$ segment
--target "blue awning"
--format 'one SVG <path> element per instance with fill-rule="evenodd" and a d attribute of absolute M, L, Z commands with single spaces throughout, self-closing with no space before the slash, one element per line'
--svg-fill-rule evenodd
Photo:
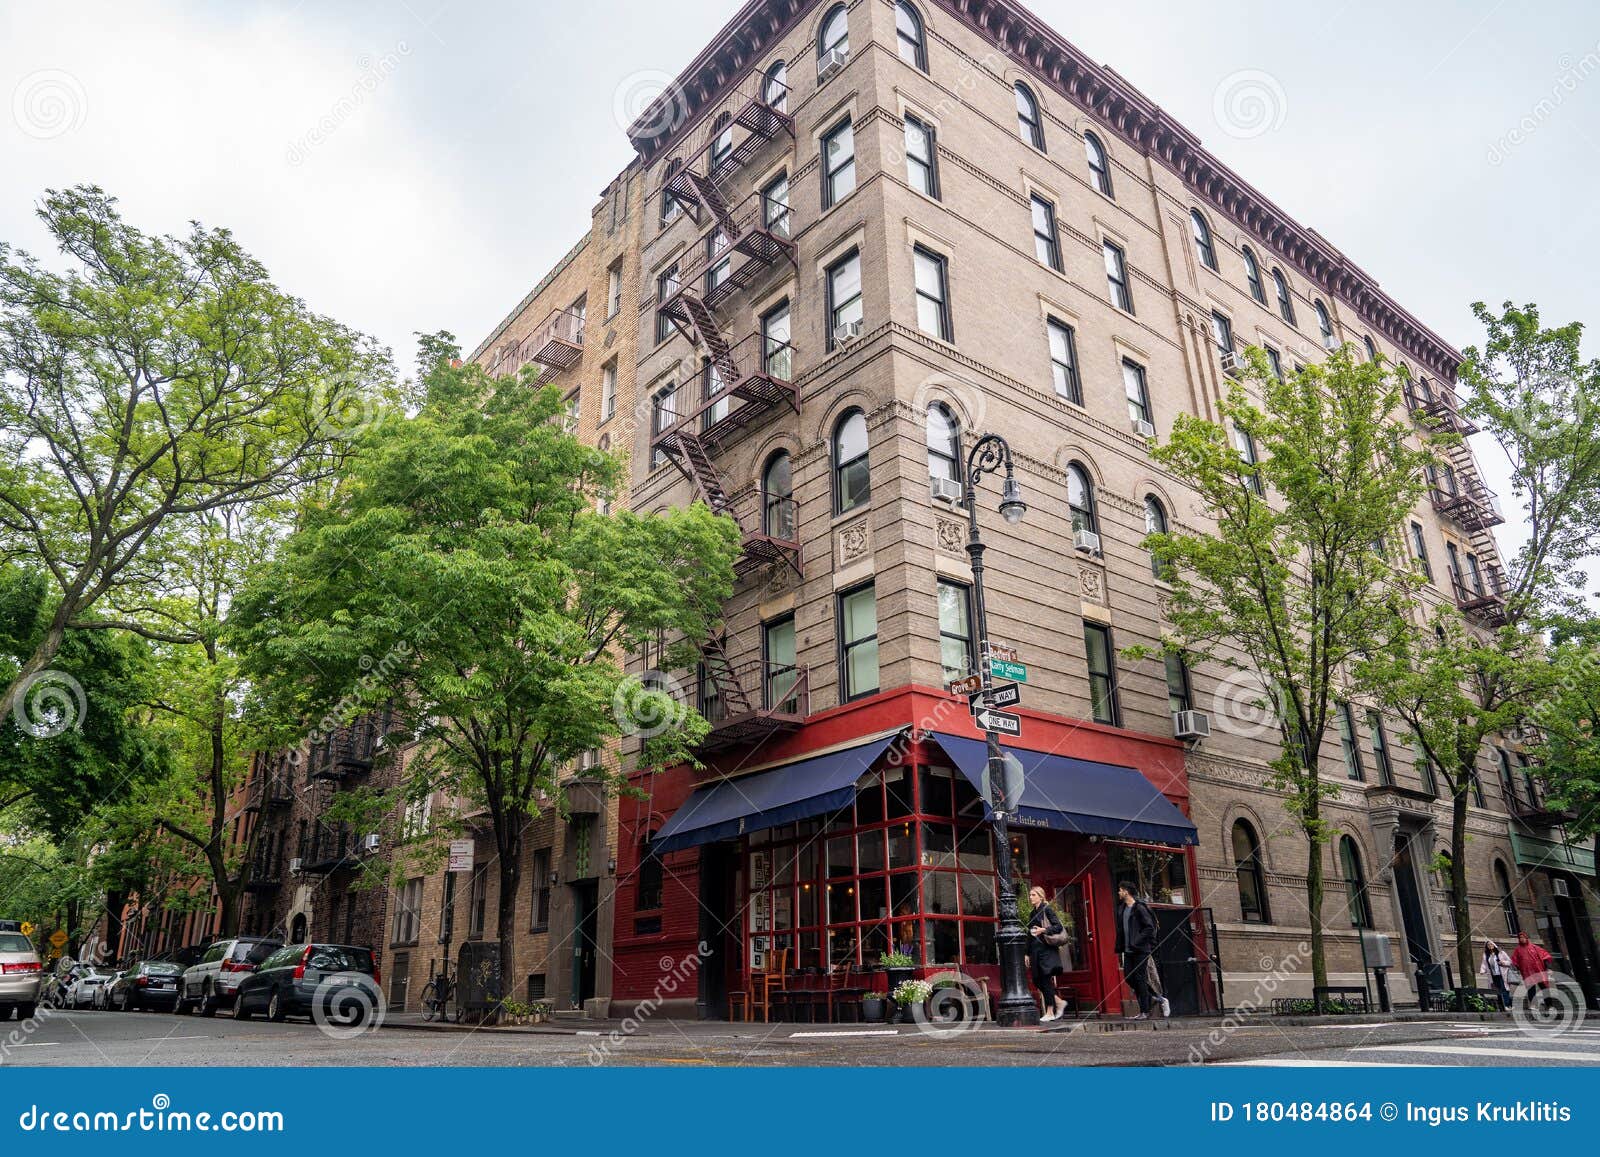
<path fill-rule="evenodd" d="M 1039 827 L 1110 838 L 1182 846 L 1198 844 L 1196 827 L 1136 769 L 1004 746 L 1003 752 L 1017 757 L 1024 770 L 1024 784 L 1021 803 L 1009 820 L 1014 826 Z M 988 752 L 985 742 L 936 732 L 933 736 L 979 793 L 983 793 Z"/>
<path fill-rule="evenodd" d="M 651 852 L 659 854 L 737 837 L 747 833 L 825 814 L 854 803 L 857 780 L 869 770 L 897 736 L 891 734 L 859 745 L 752 774 L 722 780 L 698 787 L 662 828 L 651 843 Z"/>

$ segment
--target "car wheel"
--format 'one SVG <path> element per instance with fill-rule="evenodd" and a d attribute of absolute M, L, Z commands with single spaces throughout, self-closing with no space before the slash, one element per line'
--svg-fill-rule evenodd
<path fill-rule="evenodd" d="M 281 990 L 275 988 L 269 996 L 266 1013 L 267 1019 L 273 1022 L 282 1022 L 287 1014 Z"/>
<path fill-rule="evenodd" d="M 37 1007 L 36 1003 L 24 1003 L 16 1006 L 17 1019 L 23 1021 L 33 1019 L 36 1014 Z"/>
<path fill-rule="evenodd" d="M 199 1015 L 203 1017 L 213 1017 L 217 1010 L 217 1002 L 213 991 L 208 987 L 202 994 L 197 1010 Z"/>
<path fill-rule="evenodd" d="M 233 1014 L 234 1019 L 238 1021 L 245 1021 L 250 1020 L 253 1014 L 246 1004 L 245 996 L 242 992 L 236 996 Z"/>
<path fill-rule="evenodd" d="M 7 1020 L 12 1016 L 14 1012 L 18 1011 L 18 1006 L 12 1005 L 0 1005 L 0 1021 Z"/>

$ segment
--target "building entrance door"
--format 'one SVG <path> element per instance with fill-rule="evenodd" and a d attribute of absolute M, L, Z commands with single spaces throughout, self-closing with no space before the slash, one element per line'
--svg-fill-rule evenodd
<path fill-rule="evenodd" d="M 573 964 L 572 987 L 574 1008 L 582 1008 L 585 1001 L 595 996 L 598 949 L 598 881 L 591 879 L 575 883 L 572 887 L 574 910 Z"/>
<path fill-rule="evenodd" d="M 1397 832 L 1393 871 L 1401 911 L 1404 934 L 1410 958 L 1415 966 L 1419 967 L 1432 963 L 1432 951 L 1413 853 L 1411 835 Z"/>
<path fill-rule="evenodd" d="M 698 940 L 710 950 L 699 968 L 698 1006 L 701 1019 L 726 1019 L 730 975 L 737 976 L 740 966 L 740 919 L 737 896 L 739 850 L 736 844 L 725 842 L 702 846 L 699 870 L 700 915 Z"/>
<path fill-rule="evenodd" d="M 1106 990 L 1100 973 L 1096 941 L 1097 888 L 1091 872 L 1085 870 L 1075 879 L 1067 881 L 1047 881 L 1043 884 L 1072 939 L 1060 949 L 1064 972 L 1057 980 L 1061 989 L 1076 996 L 1080 1010 L 1095 1010 L 1100 1004 Z"/>
<path fill-rule="evenodd" d="M 1554 895 L 1553 900 L 1561 931 L 1561 939 L 1565 948 L 1565 961 L 1568 970 L 1583 991 L 1587 1003 L 1595 1008 L 1600 997 L 1600 977 L 1597 966 L 1596 945 L 1584 903 L 1575 893 L 1566 896 Z M 1568 882 L 1569 892 L 1576 893 L 1580 886 L 1575 882 Z"/>

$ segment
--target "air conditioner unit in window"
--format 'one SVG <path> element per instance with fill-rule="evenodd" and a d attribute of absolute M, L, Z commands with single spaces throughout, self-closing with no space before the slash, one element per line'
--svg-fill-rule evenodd
<path fill-rule="evenodd" d="M 381 836 L 377 833 L 373 833 L 363 836 L 361 843 L 361 849 L 363 853 L 368 854 L 376 853 L 379 849 L 381 845 Z"/>
<path fill-rule="evenodd" d="M 1243 370 L 1243 361 L 1234 350 L 1225 350 L 1220 352 L 1219 358 L 1222 370 L 1226 374 L 1233 377 L 1239 377 Z"/>
<path fill-rule="evenodd" d="M 1080 529 L 1074 532 L 1074 546 L 1077 551 L 1088 554 L 1099 555 L 1101 548 L 1100 536 L 1092 531 Z"/>
<path fill-rule="evenodd" d="M 960 483 L 954 479 L 939 477 L 930 478 L 931 493 L 934 500 L 956 505 L 961 504 L 963 497 L 963 489 Z"/>
<path fill-rule="evenodd" d="M 1174 736 L 1181 740 L 1201 739 L 1209 737 L 1211 733 L 1208 714 L 1200 711 L 1188 710 L 1173 713 Z"/>
<path fill-rule="evenodd" d="M 1565 898 L 1570 897 L 1570 887 L 1568 881 L 1559 877 L 1551 878 L 1552 889 L 1555 896 Z"/>
<path fill-rule="evenodd" d="M 848 61 L 849 52 L 848 48 L 836 48 L 831 50 L 819 60 L 818 69 L 818 85 L 824 83 L 842 70 Z"/>
<path fill-rule="evenodd" d="M 289 860 L 289 870 L 291 874 L 298 874 L 302 872 L 303 859 L 296 857 Z"/>
<path fill-rule="evenodd" d="M 1150 421 L 1142 419 L 1137 419 L 1132 422 L 1132 429 L 1140 436 L 1148 439 L 1155 437 L 1155 427 Z"/>
<path fill-rule="evenodd" d="M 863 321 L 859 319 L 835 326 L 833 332 L 833 339 L 836 345 L 841 346 L 847 345 L 860 337 L 863 331 Z"/>

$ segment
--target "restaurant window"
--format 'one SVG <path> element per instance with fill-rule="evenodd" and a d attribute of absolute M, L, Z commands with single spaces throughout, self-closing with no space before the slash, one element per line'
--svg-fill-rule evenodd
<path fill-rule="evenodd" d="M 948 291 L 948 268 L 946 257 L 916 245 L 913 250 L 914 258 L 914 285 L 919 329 L 924 333 L 944 341 L 952 341 L 952 333 Z"/>
<path fill-rule="evenodd" d="M 1247 246 L 1242 249 L 1242 255 L 1245 266 L 1249 291 L 1253 299 L 1263 305 L 1267 305 L 1267 298 L 1262 280 L 1258 259 L 1251 248 Z"/>
<path fill-rule="evenodd" d="M 549 925 L 551 890 L 551 848 L 539 848 L 532 851 L 530 877 L 532 894 L 531 915 L 531 931 L 544 931 Z"/>
<path fill-rule="evenodd" d="M 1120 309 L 1132 315 L 1134 311 L 1123 248 L 1108 240 L 1103 242 L 1104 263 L 1108 280 L 1108 291 L 1111 302 Z"/>
<path fill-rule="evenodd" d="M 1084 638 L 1088 672 L 1092 717 L 1096 723 L 1119 726 L 1119 710 L 1116 681 L 1115 656 L 1111 630 L 1102 624 L 1085 621 L 1084 626 Z"/>
<path fill-rule="evenodd" d="M 847 117 L 824 137 L 822 144 L 823 194 L 822 207 L 827 209 L 855 190 L 856 174 L 852 121 Z"/>
<path fill-rule="evenodd" d="M 1019 82 L 1014 85 L 1014 92 L 1017 110 L 1019 135 L 1024 142 L 1041 151 L 1045 151 L 1045 141 L 1038 103 L 1032 91 L 1025 85 Z"/>
<path fill-rule="evenodd" d="M 794 614 L 790 613 L 762 624 L 762 641 L 765 676 L 763 691 L 764 708 L 784 714 L 799 714 L 800 707 L 797 691 L 798 687 L 797 646 Z"/>
<path fill-rule="evenodd" d="M 1342 872 L 1344 877 L 1347 897 L 1347 910 L 1352 927 L 1362 929 L 1373 928 L 1373 923 L 1366 881 L 1359 851 L 1352 837 L 1346 835 L 1341 837 L 1339 846 Z"/>
<path fill-rule="evenodd" d="M 1102 143 L 1093 132 L 1085 133 L 1084 141 L 1092 185 L 1097 192 L 1110 199 L 1114 199 L 1113 187 L 1107 154 Z"/>
<path fill-rule="evenodd" d="M 1211 231 L 1207 222 L 1198 209 L 1192 209 L 1190 216 L 1192 235 L 1198 257 L 1204 266 L 1213 271 L 1217 271 L 1218 267 Z"/>
<path fill-rule="evenodd" d="M 1291 325 L 1296 325 L 1292 294 L 1287 280 L 1279 268 L 1274 268 L 1272 273 L 1277 299 L 1278 311 L 1283 320 Z"/>
<path fill-rule="evenodd" d="M 1077 405 L 1083 405 L 1082 389 L 1079 375 L 1074 330 L 1068 325 L 1050 317 L 1047 322 L 1053 388 L 1056 396 Z"/>
<path fill-rule="evenodd" d="M 1243 921 L 1254 923 L 1270 923 L 1260 845 L 1255 830 L 1247 821 L 1240 819 L 1233 825 L 1231 839 Z"/>
<path fill-rule="evenodd" d="M 852 252 L 829 268 L 827 278 L 827 305 L 829 322 L 828 349 L 834 349 L 843 328 L 862 322 L 864 316 L 859 252 Z"/>
<path fill-rule="evenodd" d="M 928 407 L 925 423 L 925 438 L 928 454 L 928 467 L 931 478 L 957 482 L 961 480 L 959 427 L 949 408 L 942 403 L 934 402 Z"/>
<path fill-rule="evenodd" d="M 1167 515 L 1161 501 L 1153 495 L 1147 495 L 1144 505 L 1146 536 L 1165 535 L 1170 531 Z M 1150 555 L 1151 573 L 1156 580 L 1167 581 L 1173 577 L 1174 565 L 1169 561 L 1165 561 L 1159 557 L 1155 551 L 1151 550 Z"/>
<path fill-rule="evenodd" d="M 1059 240 L 1056 227 L 1055 206 L 1048 200 L 1035 194 L 1031 198 L 1032 225 L 1035 241 L 1036 257 L 1040 263 L 1057 272 L 1062 271 Z"/>
<path fill-rule="evenodd" d="M 906 115 L 904 136 L 907 167 L 907 180 L 913 189 L 935 199 L 939 197 L 937 173 L 935 130 L 915 116 Z"/>
<path fill-rule="evenodd" d="M 879 688 L 878 645 L 875 589 L 871 583 L 840 595 L 838 603 L 842 700 L 851 700 L 875 693 Z"/>
<path fill-rule="evenodd" d="M 870 474 L 868 432 L 864 413 L 858 409 L 852 409 L 843 416 L 835 428 L 833 443 L 834 507 L 835 515 L 840 515 L 865 505 L 870 497 Z"/>
<path fill-rule="evenodd" d="M 1128 844 L 1109 844 L 1106 848 L 1106 860 L 1110 878 L 1116 881 L 1128 880 L 1135 884 L 1137 897 L 1150 903 L 1162 905 L 1187 905 L 1190 901 L 1190 890 L 1188 885 L 1186 856 L 1180 849 Z"/>
<path fill-rule="evenodd" d="M 1085 531 L 1098 534 L 1098 525 L 1092 485 L 1087 472 L 1081 464 L 1073 462 L 1068 464 L 1066 472 L 1068 498 L 1071 528 L 1074 532 Z"/>
<path fill-rule="evenodd" d="M 780 449 L 770 457 L 762 476 L 763 508 L 762 533 L 770 537 L 791 542 L 795 540 L 797 535 L 796 512 L 793 496 L 792 467 L 789 452 Z"/>
<path fill-rule="evenodd" d="M 926 48 L 921 18 L 908 2 L 901 0 L 895 5 L 896 33 L 899 58 L 904 62 L 922 71 L 927 72 Z"/>
<path fill-rule="evenodd" d="M 1507 868 L 1503 862 L 1496 860 L 1494 864 L 1494 875 L 1507 934 L 1514 937 L 1521 932 L 1520 920 L 1513 888 Z"/>
<path fill-rule="evenodd" d="M 419 939 L 422 896 L 424 880 L 420 877 L 409 880 L 397 890 L 395 912 L 392 930 L 392 944 L 415 944 Z"/>
<path fill-rule="evenodd" d="M 1349 702 L 1341 702 L 1336 705 L 1338 725 L 1342 751 L 1348 778 L 1352 780 L 1361 781 L 1365 779 L 1364 768 L 1359 747 L 1353 708 Z"/>
<path fill-rule="evenodd" d="M 941 579 L 937 584 L 940 653 L 943 679 L 945 683 L 966 677 L 976 671 L 973 639 L 970 590 L 966 585 Z"/>

